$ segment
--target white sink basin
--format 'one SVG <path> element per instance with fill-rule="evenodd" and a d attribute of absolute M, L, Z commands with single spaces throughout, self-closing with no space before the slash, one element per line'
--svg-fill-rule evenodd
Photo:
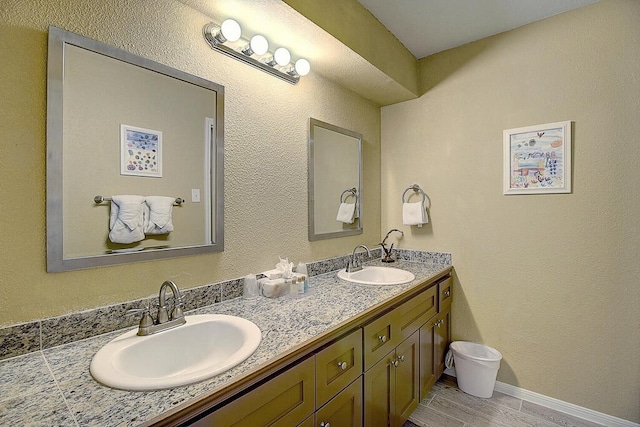
<path fill-rule="evenodd" d="M 415 279 L 414 274 L 408 271 L 396 268 L 376 266 L 364 266 L 362 270 L 351 273 L 347 273 L 345 269 L 340 270 L 337 274 L 338 278 L 359 284 L 374 285 L 395 285 L 407 283 Z"/>
<path fill-rule="evenodd" d="M 109 342 L 96 353 L 90 365 L 90 372 L 96 380 L 110 387 L 128 390 L 155 390 L 176 387 L 201 381 L 231 369 L 249 357 L 257 348 L 261 340 L 261 330 L 251 321 L 239 317 L 217 314 L 186 316 L 186 321 L 184 325 L 148 336 L 137 336 L 137 329 L 126 333 Z"/>

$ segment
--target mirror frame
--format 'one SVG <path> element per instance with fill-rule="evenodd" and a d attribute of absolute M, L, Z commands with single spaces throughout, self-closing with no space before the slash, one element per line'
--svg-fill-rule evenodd
<path fill-rule="evenodd" d="M 362 152 L 362 134 L 352 131 L 312 118 L 309 119 L 308 172 L 308 241 L 314 241 L 363 234 L 362 217 Z M 357 214 L 358 227 L 356 228 L 336 232 L 320 233 L 315 233 L 315 214 L 314 216 L 315 200 L 314 188 L 315 184 L 314 169 L 314 148 L 315 140 L 314 129 L 316 126 L 348 136 L 352 137 L 358 140 L 358 156 L 359 160 L 358 169 L 358 182 L 357 193 L 358 197 Z"/>
<path fill-rule="evenodd" d="M 56 272 L 163 259 L 223 251 L 224 247 L 224 86 L 212 82 L 97 41 L 51 26 L 48 37 L 47 96 L 47 137 L 46 186 L 47 272 Z M 211 170 L 205 172 L 214 180 L 211 190 L 215 192 L 215 198 L 211 198 L 211 213 L 215 215 L 215 235 L 211 235 L 214 243 L 167 248 L 152 249 L 138 252 L 105 254 L 68 258 L 64 258 L 63 245 L 63 139 L 64 135 L 63 122 L 63 94 L 64 54 L 66 45 L 76 46 L 93 52 L 216 92 L 216 131 L 214 147 L 211 148 L 211 164 L 215 169 L 215 177 Z"/>

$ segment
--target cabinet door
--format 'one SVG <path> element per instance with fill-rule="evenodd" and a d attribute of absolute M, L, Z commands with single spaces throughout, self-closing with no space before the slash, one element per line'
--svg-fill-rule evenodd
<path fill-rule="evenodd" d="M 192 424 L 196 426 L 213 426 L 218 427 L 239 426 L 280 426 L 285 427 L 294 426 L 302 422 L 314 412 L 315 400 L 315 369 L 314 357 L 311 357 L 244 395 Z"/>
<path fill-rule="evenodd" d="M 395 408 L 392 412 L 391 421 L 390 423 L 391 427 L 401 427 L 418 405 L 419 401 L 419 334 L 416 330 L 414 334 L 400 344 L 396 349 L 396 357 L 394 362 L 395 370 Z"/>
<path fill-rule="evenodd" d="M 360 377 L 332 399 L 324 406 L 316 412 L 315 418 L 316 420 L 315 425 L 318 427 L 362 427 L 362 377 Z"/>
<path fill-rule="evenodd" d="M 368 427 L 385 427 L 389 426 L 392 411 L 395 406 L 395 368 L 393 365 L 395 358 L 395 351 L 392 351 L 387 354 L 376 364 L 364 374 L 364 425 Z"/>
<path fill-rule="evenodd" d="M 436 331 L 435 324 L 438 319 L 436 318 L 428 322 L 420 328 L 419 333 L 420 357 L 420 400 L 424 399 L 437 379 L 435 370 L 436 366 L 434 359 L 436 351 L 435 350 L 435 335 Z"/>
<path fill-rule="evenodd" d="M 316 358 L 316 408 L 320 407 L 362 374 L 362 330 L 358 329 L 317 353 Z"/>
<path fill-rule="evenodd" d="M 315 427 L 315 414 L 309 417 L 297 426 L 298 427 Z"/>
<path fill-rule="evenodd" d="M 435 325 L 434 346 L 435 371 L 436 379 L 441 376 L 445 369 L 445 359 L 450 339 L 450 310 L 448 307 L 446 311 L 442 312 L 437 316 Z"/>

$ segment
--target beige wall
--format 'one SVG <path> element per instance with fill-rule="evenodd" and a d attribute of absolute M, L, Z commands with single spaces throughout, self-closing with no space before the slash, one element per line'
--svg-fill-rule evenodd
<path fill-rule="evenodd" d="M 453 339 L 479 341 L 500 350 L 504 357 L 497 380 L 615 416 L 640 423 L 640 199 L 639 195 L 640 121 L 640 3 L 636 0 L 608 0 L 421 60 L 423 94 L 420 99 L 382 108 L 382 230 L 402 225 L 399 195 L 409 185 L 417 181 L 431 197 L 431 225 L 422 229 L 406 227 L 402 248 L 451 251 L 457 276 L 453 309 Z M 502 129 L 562 121 L 574 121 L 573 166 L 573 193 L 566 195 L 502 195 Z"/>
<path fill-rule="evenodd" d="M 163 280 L 173 278 L 180 287 L 187 288 L 273 268 L 280 255 L 297 262 L 324 258 L 350 252 L 357 243 L 375 244 L 380 239 L 380 112 L 378 107 L 313 72 L 294 86 L 211 50 L 202 37 L 202 27 L 212 19 L 174 0 L 148 2 L 75 0 L 41 1 L 4 0 L 0 12 L 0 99 L 4 100 L 0 114 L 0 207 L 0 325 L 7 325 L 151 295 L 156 292 Z M 47 27 L 57 26 L 225 85 L 225 252 L 221 253 L 63 273 L 47 274 L 45 270 L 45 135 Z M 309 117 L 313 117 L 363 134 L 364 172 L 363 199 L 367 208 L 364 235 L 310 243 L 307 236 L 307 146 Z"/>

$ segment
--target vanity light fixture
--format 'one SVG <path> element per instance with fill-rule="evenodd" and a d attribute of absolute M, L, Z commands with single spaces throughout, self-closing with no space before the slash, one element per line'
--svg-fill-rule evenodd
<path fill-rule="evenodd" d="M 310 66 L 309 62 L 305 59 L 302 58 L 297 60 L 293 66 L 290 66 L 286 72 L 291 76 L 297 77 L 304 76 L 308 74 L 310 70 Z"/>
<path fill-rule="evenodd" d="M 235 20 L 231 19 L 226 19 L 221 25 L 215 32 L 215 38 L 218 43 L 234 42 L 240 39 L 241 35 L 241 29 L 239 24 Z"/>
<path fill-rule="evenodd" d="M 249 44 L 248 44 L 242 49 L 242 53 L 248 56 L 256 55 L 260 56 L 265 54 L 268 50 L 268 41 L 264 36 L 260 35 L 254 35 L 251 39 Z"/>
<path fill-rule="evenodd" d="M 254 35 L 248 42 L 241 39 L 241 27 L 234 19 L 227 19 L 220 25 L 211 22 L 203 27 L 203 36 L 211 48 L 257 68 L 292 84 L 296 84 L 300 79 L 300 77 L 308 74 L 310 70 L 310 64 L 306 59 L 300 58 L 291 65 L 291 55 L 287 48 L 281 47 L 277 48 L 271 55 L 269 51 L 269 43 L 263 35 Z"/>
<path fill-rule="evenodd" d="M 280 47 L 275 50 L 274 54 L 265 61 L 266 65 L 275 66 L 276 64 L 281 66 L 285 66 L 289 64 L 291 59 L 291 55 L 287 49 L 283 47 Z"/>

